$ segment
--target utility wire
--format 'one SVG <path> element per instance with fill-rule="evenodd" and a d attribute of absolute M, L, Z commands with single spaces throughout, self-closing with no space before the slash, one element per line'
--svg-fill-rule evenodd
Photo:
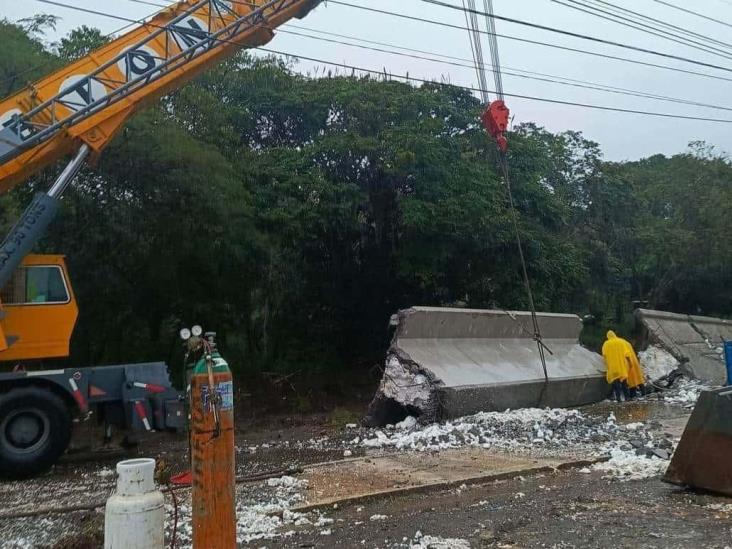
<path fill-rule="evenodd" d="M 625 95 L 719 110 L 731 110 L 728 107 L 644 92 L 590 82 L 554 75 L 509 68 L 506 74 L 514 77 L 546 82 L 561 85 L 621 95 Z M 473 68 L 475 66 L 454 62 L 448 62 L 441 59 L 435 59 L 377 48 L 371 48 L 361 45 L 318 37 L 279 28 L 278 31 L 311 39 L 396 55 L 403 56 L 454 66 Z M 376 42 L 355 37 L 289 24 L 286 26 L 327 35 L 334 36 L 417 52 L 460 61 L 469 61 L 465 59 L 422 50 L 417 50 L 380 42 Z M 143 0 L 127 0 L 132 2 L 159 7 L 164 9 L 171 6 Z M 486 89 L 487 86 L 480 85 L 480 89 Z M 556 79 L 566 80 L 568 82 L 562 82 Z"/>
<path fill-rule="evenodd" d="M 372 41 L 357 37 L 334 33 L 288 24 L 287 28 L 271 29 L 285 34 L 372 51 L 421 60 L 452 66 L 475 69 L 474 60 L 451 56 L 429 51 L 414 49 L 394 44 Z M 522 69 L 507 67 L 502 73 L 510 76 L 578 88 L 629 96 L 727 111 L 732 111 L 732 107 L 729 107 L 662 95 L 603 84 L 544 73 L 529 71 Z M 305 31 L 326 35 L 339 37 L 360 42 L 386 47 L 380 48 L 323 37 L 290 30 L 290 28 L 301 29 Z M 407 51 L 434 56 L 430 57 L 397 51 L 385 48 L 395 48 Z M 481 65 L 481 67 L 493 71 L 493 65 Z"/>
<path fill-rule="evenodd" d="M 716 69 L 728 72 L 732 72 L 732 68 L 659 51 L 637 46 L 614 41 L 598 37 L 575 32 L 508 17 L 493 14 L 489 14 L 489 17 L 499 20 L 527 27 L 593 42 L 617 47 L 629 50 L 684 62 Z M 455 10 L 461 10 L 464 8 L 439 0 L 421 0 L 422 2 L 439 6 Z M 479 11 L 478 15 L 486 15 L 487 12 Z M 336 3 L 340 3 L 334 0 L 330 0 Z"/>
<path fill-rule="evenodd" d="M 665 69 L 688 74 L 717 79 L 732 81 L 732 79 L 688 70 L 670 66 L 657 64 L 575 48 L 503 34 L 494 33 L 495 36 L 517 41 L 527 43 L 609 59 L 617 60 L 651 67 Z M 492 15 L 491 18 L 504 20 L 527 25 L 544 30 L 566 34 L 574 37 L 587 39 L 651 54 L 731 72 L 732 68 L 720 66 L 691 59 L 676 56 L 621 43 L 617 43 L 596 37 L 592 37 L 524 21 L 508 18 L 501 16 Z M 330 3 L 363 10 L 442 26 L 462 30 L 469 30 L 469 28 L 447 23 L 360 5 L 338 0 L 324 0 Z M 435 0 L 420 0 L 424 2 L 445 6 L 457 10 L 462 10 L 462 7 Z M 254 2 L 243 0 L 229 0 L 231 3 L 250 6 L 256 6 Z M 144 0 L 128 0 L 141 3 L 151 3 Z M 490 35 L 490 32 L 478 31 L 479 33 Z M 480 12 L 475 11 L 479 14 L 484 14 L 488 11 Z"/>
<path fill-rule="evenodd" d="M 583 103 L 511 93 L 505 93 L 506 96 L 534 101 L 593 109 L 607 111 L 674 119 L 702 121 L 728 124 L 732 123 L 732 119 L 724 119 L 677 114 L 607 106 Z M 269 53 L 342 68 L 369 74 L 384 76 L 384 71 L 364 68 L 353 65 L 342 63 L 261 47 L 255 49 Z M 50 0 L 35 0 L 39 2 L 51 4 L 78 11 L 87 13 L 91 12 L 105 17 L 127 21 L 132 21 L 125 17 Z M 408 82 L 417 82 L 435 85 L 436 81 L 418 78 L 408 75 L 389 74 L 391 77 Z M 488 90 L 467 86 L 448 84 L 451 86 L 468 91 L 482 93 L 486 91 L 494 94 L 496 90 Z M 236 42 L 216 37 L 217 42 L 241 46 Z M 156 28 L 165 28 L 148 22 L 146 25 Z"/>
<path fill-rule="evenodd" d="M 664 27 L 669 28 L 694 37 L 722 46 L 729 48 L 732 48 L 732 44 L 698 33 L 659 19 L 619 6 L 616 4 L 603 0 L 589 0 L 595 3 L 604 5 L 611 9 L 633 15 L 652 22 Z"/>
<path fill-rule="evenodd" d="M 474 69 L 475 65 L 468 59 L 450 56 L 423 50 L 416 50 L 393 44 L 367 40 L 356 37 L 327 32 L 294 25 L 286 25 L 288 28 L 271 29 L 283 33 L 315 40 L 342 45 L 383 53 L 447 65 Z M 732 111 L 732 107 L 728 107 L 700 102 L 687 99 L 672 97 L 580 80 L 554 75 L 512 68 L 500 72 L 510 76 L 578 88 L 668 102 L 727 111 Z M 395 48 L 435 56 L 429 57 L 354 43 L 317 36 L 313 36 L 305 33 L 289 30 L 291 27 L 317 33 L 341 37 L 352 40 L 380 45 L 390 48 Z M 481 64 L 480 67 L 495 72 L 492 65 Z M 499 90 L 497 85 L 496 90 L 499 97 L 503 94 L 502 88 Z M 444 57 L 453 61 L 435 58 Z"/>
<path fill-rule="evenodd" d="M 732 82 L 732 78 L 685 69 L 618 56 L 576 48 L 499 33 L 495 33 L 497 37 L 529 44 L 602 58 L 655 68 L 712 79 Z M 328 0 L 329 3 L 408 20 L 430 24 L 463 31 L 468 29 L 459 25 L 452 24 L 437 20 L 429 19 L 381 9 L 373 8 L 336 0 Z M 486 31 L 480 32 L 487 35 Z"/>
<path fill-rule="evenodd" d="M 718 19 L 707 16 L 698 12 L 693 11 L 662 0 L 652 0 L 657 3 L 664 5 L 673 9 L 687 13 L 703 19 L 723 25 L 728 27 L 732 27 L 732 24 L 726 22 Z"/>
<path fill-rule="evenodd" d="M 732 78 L 728 78 L 717 75 L 708 74 L 666 65 L 662 65 L 654 63 L 586 50 L 504 34 L 494 33 L 495 36 L 515 41 L 583 54 L 640 65 L 708 78 L 732 82 Z M 469 30 L 469 28 L 436 20 L 429 19 L 381 9 L 368 7 L 339 0 L 327 0 L 329 3 L 362 10 L 414 21 L 422 22 L 459 30 Z M 243 0 L 228 0 L 235 4 L 253 6 L 257 4 Z M 490 35 L 490 32 L 479 30 L 481 34 Z M 461 10 L 460 6 L 451 6 L 455 9 Z M 134 2 L 143 0 L 130 0 Z"/>
<path fill-rule="evenodd" d="M 504 73 L 514 77 L 525 78 L 568 86 L 572 86 L 580 88 L 639 97 L 695 106 L 724 110 L 732 110 L 732 108 L 645 92 L 550 74 L 528 71 L 521 69 L 509 67 L 505 67 Z M 291 28 L 349 40 L 397 49 L 464 62 L 471 62 L 467 59 L 438 53 L 426 50 L 416 49 L 389 43 L 315 29 L 289 23 L 277 29 L 271 29 L 283 33 L 379 52 L 402 56 L 455 66 L 474 68 L 474 65 L 468 65 L 461 63 L 448 63 L 440 59 L 434 59 L 417 55 L 412 56 L 399 52 L 375 48 L 369 48 L 360 44 L 354 44 L 291 31 Z M 129 0 L 127 1 L 162 7 L 166 5 L 143 0 Z M 247 5 L 255 4 L 239 0 L 233 3 L 241 3 Z M 501 96 L 502 86 L 497 85 L 496 89 Z M 487 33 L 494 38 L 498 36 L 495 32 Z M 475 63 L 474 56 L 471 63 Z M 490 0 L 484 0 L 485 4 Z"/>
<path fill-rule="evenodd" d="M 610 11 L 576 0 L 550 0 L 554 3 L 609 21 L 679 44 L 704 52 L 711 55 L 715 55 L 727 59 L 732 59 L 732 54 L 716 46 L 710 46 L 698 41 L 671 33 L 668 31 L 656 29 L 646 23 L 642 23 L 626 16 L 614 14 Z"/>
<path fill-rule="evenodd" d="M 505 96 L 534 101 L 615 112 L 644 115 L 666 118 L 672 118 L 722 123 L 732 123 L 732 119 L 725 119 L 691 116 L 623 108 L 583 103 L 511 93 L 505 93 Z M 319 63 L 380 76 L 385 74 L 383 70 L 375 70 L 337 62 L 261 47 L 256 49 L 266 52 L 307 61 Z M 409 82 L 418 82 L 428 84 L 439 84 L 433 80 L 418 78 L 412 76 L 393 73 L 387 73 L 390 77 Z M 449 83 L 444 85 L 473 92 L 484 92 L 479 88 Z M 490 93 L 496 93 L 496 90 L 484 90 Z"/>

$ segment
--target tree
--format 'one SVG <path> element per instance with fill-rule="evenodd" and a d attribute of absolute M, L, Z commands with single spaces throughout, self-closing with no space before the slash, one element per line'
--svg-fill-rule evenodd
<path fill-rule="evenodd" d="M 77 59 L 86 55 L 104 44 L 108 41 L 108 37 L 104 36 L 99 29 L 84 25 L 71 31 L 67 37 L 61 38 L 58 48 L 58 53 L 61 58 L 68 61 Z"/>

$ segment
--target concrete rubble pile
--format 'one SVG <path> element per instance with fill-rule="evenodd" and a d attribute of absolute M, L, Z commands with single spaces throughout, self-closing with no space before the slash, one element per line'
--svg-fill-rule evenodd
<path fill-rule="evenodd" d="M 566 407 L 584 405 L 602 400 L 608 393 L 602 358 L 578 344 L 582 323 L 577 315 L 538 313 L 538 321 L 544 344 L 551 351 L 546 353 L 547 373 L 545 377 L 536 342 L 530 313 L 487 310 L 415 307 L 398 312 L 393 319 L 396 329 L 386 360 L 384 375 L 365 420 L 368 425 L 377 426 L 398 422 L 407 416 L 417 417 L 422 423 L 473 414 L 482 411 L 498 411 L 536 406 L 543 407 Z"/>
<path fill-rule="evenodd" d="M 652 457 L 668 460 L 673 446 L 673 441 L 655 433 L 661 426 L 653 423 L 639 423 L 623 424 L 618 422 L 613 413 L 603 416 L 586 414 L 578 410 L 529 408 L 502 412 L 484 412 L 440 423 L 420 425 L 414 421 L 370 430 L 355 444 L 368 448 L 404 450 L 427 452 L 472 446 L 496 450 L 531 454 L 604 455 L 616 448 L 639 456 Z"/>

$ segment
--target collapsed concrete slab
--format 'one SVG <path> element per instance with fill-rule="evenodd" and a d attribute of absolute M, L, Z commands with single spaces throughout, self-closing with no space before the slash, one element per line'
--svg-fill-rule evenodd
<path fill-rule="evenodd" d="M 565 407 L 582 405 L 602 400 L 608 393 L 602 358 L 578 344 L 583 322 L 575 315 L 539 313 L 538 320 L 544 343 L 552 352 L 546 354 L 548 379 L 545 378 L 533 332 L 531 313 L 487 310 L 415 307 L 400 311 L 395 317 L 396 331 L 387 354 L 383 379 L 369 408 L 365 422 L 374 426 L 398 422 L 409 414 L 426 422 L 476 413 L 528 407 Z"/>
<path fill-rule="evenodd" d="M 661 346 L 680 362 L 679 370 L 690 377 L 716 385 L 724 385 L 727 376 L 723 352 L 723 341 L 732 339 L 732 321 L 711 317 L 687 315 L 652 310 L 638 309 L 635 314 L 643 329 L 643 343 Z"/>

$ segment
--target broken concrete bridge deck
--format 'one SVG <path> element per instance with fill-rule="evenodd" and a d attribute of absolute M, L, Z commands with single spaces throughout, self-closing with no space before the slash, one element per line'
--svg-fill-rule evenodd
<path fill-rule="evenodd" d="M 371 426 L 397 422 L 406 415 L 415 415 L 425 421 L 463 416 L 483 411 L 496 411 L 534 406 L 547 407 L 579 406 L 602 400 L 608 393 L 602 358 L 578 344 L 583 321 L 576 315 L 549 313 L 537 313 L 537 320 L 543 343 L 545 364 L 535 338 L 532 316 L 530 312 L 424 307 L 415 307 L 399 311 L 393 320 L 396 330 L 387 354 L 384 376 L 368 412 L 367 421 Z"/>

